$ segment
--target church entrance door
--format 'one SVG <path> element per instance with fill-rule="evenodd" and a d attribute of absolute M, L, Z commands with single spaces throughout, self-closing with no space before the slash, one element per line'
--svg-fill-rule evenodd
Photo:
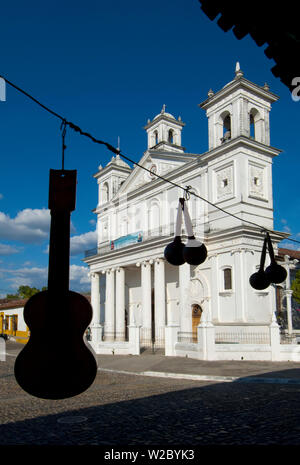
<path fill-rule="evenodd" d="M 197 343 L 197 326 L 200 324 L 202 312 L 203 311 L 200 305 L 198 304 L 192 304 L 192 335 L 193 343 Z"/>

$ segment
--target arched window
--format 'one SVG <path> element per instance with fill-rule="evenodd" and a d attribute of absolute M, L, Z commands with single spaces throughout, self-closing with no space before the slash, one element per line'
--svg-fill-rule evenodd
<path fill-rule="evenodd" d="M 224 290 L 231 290 L 232 288 L 232 272 L 231 268 L 226 268 L 223 270 L 224 280 Z"/>
<path fill-rule="evenodd" d="M 223 143 L 231 139 L 231 118 L 228 110 L 221 115 L 222 125 L 223 123 L 223 129 L 222 134 L 221 143 Z"/>
<path fill-rule="evenodd" d="M 168 142 L 173 144 L 174 142 L 173 143 L 174 139 L 174 132 L 171 128 L 168 132 Z"/>
<path fill-rule="evenodd" d="M 255 139 L 255 127 L 253 114 L 250 114 L 250 138 Z"/>
<path fill-rule="evenodd" d="M 229 114 L 224 118 L 223 127 L 223 137 L 224 137 L 226 141 L 226 139 L 230 139 L 231 137 L 231 119 Z"/>
<path fill-rule="evenodd" d="M 103 203 L 107 202 L 109 199 L 109 186 L 107 182 L 106 181 L 103 185 Z"/>
<path fill-rule="evenodd" d="M 252 109 L 251 109 L 249 117 L 249 126 L 250 126 L 249 130 L 249 134 L 250 138 L 257 140 L 259 140 L 259 125 L 258 120 L 259 122 L 260 116 L 259 111 L 254 108 Z"/>
<path fill-rule="evenodd" d="M 153 134 L 154 136 L 154 144 L 157 145 L 158 143 L 158 132 L 156 129 Z"/>

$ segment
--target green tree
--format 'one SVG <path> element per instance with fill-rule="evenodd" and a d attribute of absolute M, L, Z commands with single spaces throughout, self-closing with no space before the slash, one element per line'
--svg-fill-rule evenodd
<path fill-rule="evenodd" d="M 17 294 L 7 294 L 6 297 L 6 299 L 11 300 L 15 300 L 19 299 L 19 295 Z"/>
<path fill-rule="evenodd" d="M 295 278 L 292 282 L 291 285 L 291 289 L 293 290 L 293 294 L 292 296 L 294 300 L 298 303 L 300 303 L 300 271 L 299 269 L 296 273 Z"/>
<path fill-rule="evenodd" d="M 34 287 L 31 287 L 27 285 L 20 285 L 18 289 L 17 294 L 7 294 L 6 298 L 10 300 L 19 299 L 24 299 L 29 298 L 39 292 L 40 292 L 40 290 Z M 47 290 L 47 287 L 43 287 L 42 290 L 42 291 Z"/>
<path fill-rule="evenodd" d="M 39 292 L 39 289 L 35 288 L 36 287 L 31 288 L 31 287 L 27 285 L 22 285 L 24 286 L 19 286 L 18 291 L 19 296 L 22 298 L 29 298 L 35 294 Z"/>

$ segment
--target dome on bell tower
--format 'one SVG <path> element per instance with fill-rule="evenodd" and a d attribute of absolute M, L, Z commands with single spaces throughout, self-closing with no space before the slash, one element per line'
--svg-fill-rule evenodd
<path fill-rule="evenodd" d="M 160 117 L 162 115 L 164 115 L 165 118 L 169 118 L 175 120 L 175 118 L 172 114 L 168 113 L 165 111 L 166 105 L 164 104 L 160 113 L 156 115 L 153 119 L 153 121 Z"/>

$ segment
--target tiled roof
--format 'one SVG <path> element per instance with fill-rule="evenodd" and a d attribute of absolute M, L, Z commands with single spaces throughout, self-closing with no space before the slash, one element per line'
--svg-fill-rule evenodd
<path fill-rule="evenodd" d="M 300 260 L 300 251 L 283 248 L 278 248 L 278 254 L 280 257 L 284 257 L 284 255 L 288 255 L 289 257 L 293 259 L 297 259 Z"/>
<path fill-rule="evenodd" d="M 4 299 L 0 299 L 0 311 L 3 310 L 15 308 L 23 308 L 28 299 L 20 299 L 16 300 Z"/>
<path fill-rule="evenodd" d="M 24 307 L 26 303 L 29 299 L 28 298 L 24 299 L 16 299 L 12 300 L 5 298 L 4 299 L 0 299 L 0 311 L 10 309 L 16 308 L 20 308 Z M 91 301 L 91 296 L 89 295 L 83 294 L 87 299 L 90 303 Z"/>

